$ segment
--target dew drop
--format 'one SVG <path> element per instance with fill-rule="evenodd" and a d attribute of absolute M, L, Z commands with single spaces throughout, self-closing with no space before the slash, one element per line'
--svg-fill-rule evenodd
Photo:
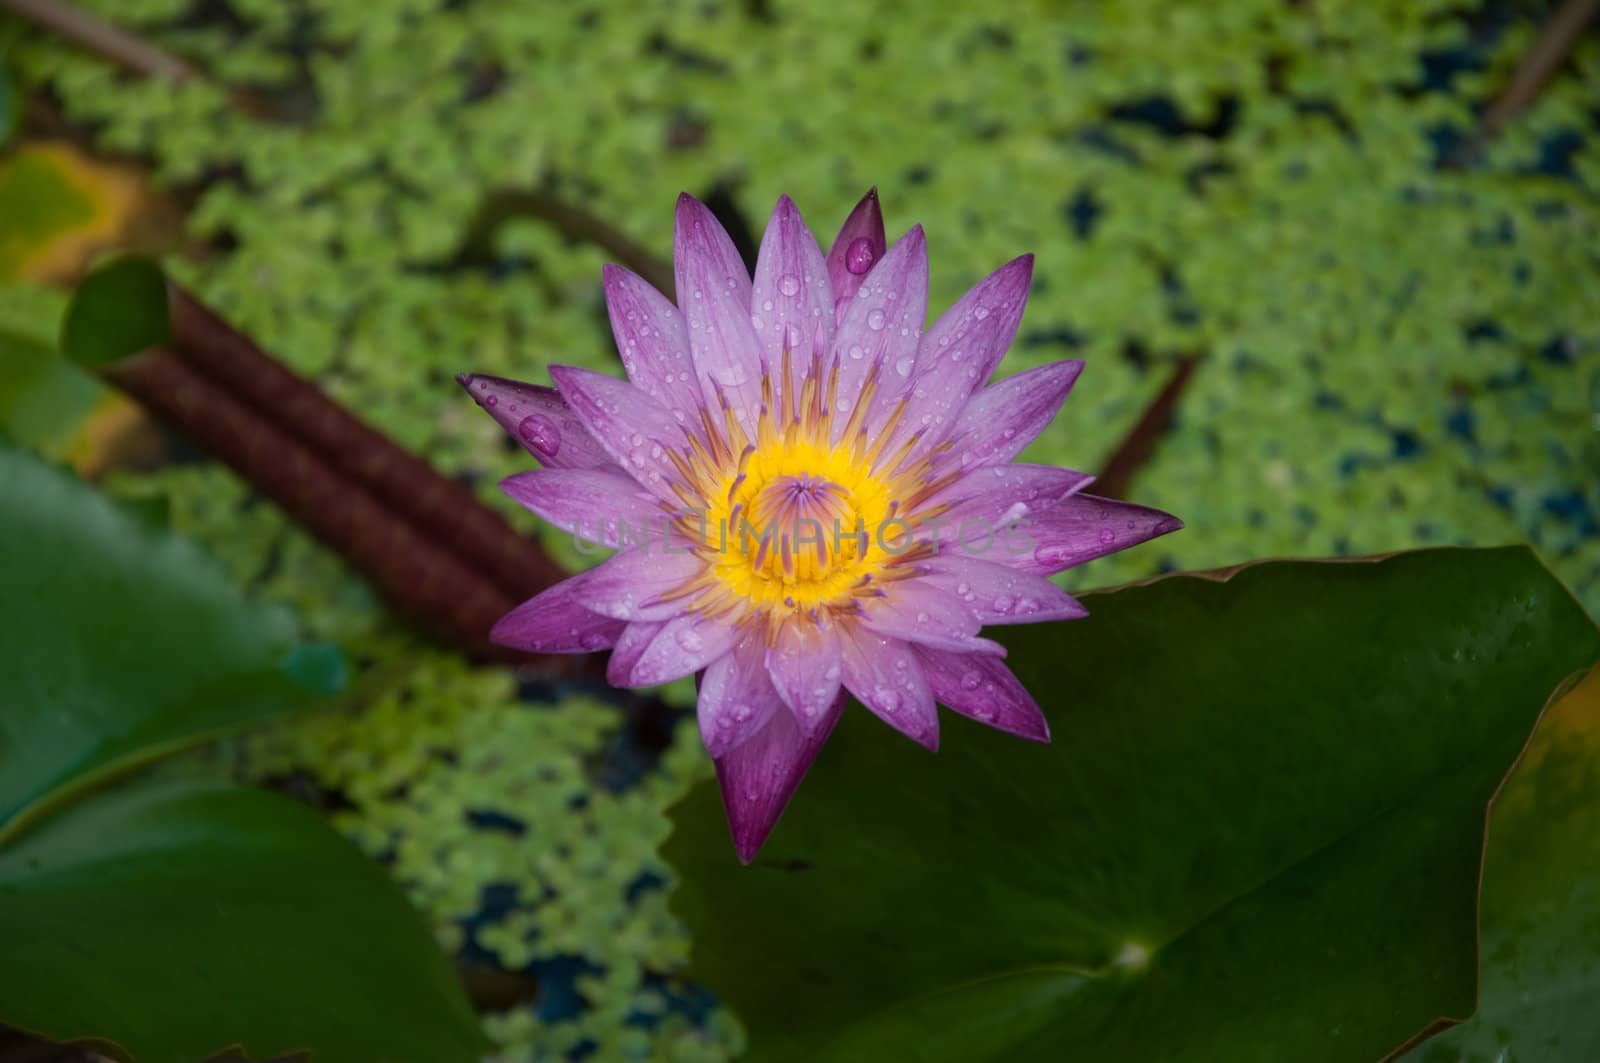
<path fill-rule="evenodd" d="M 975 309 L 974 313 L 977 320 L 984 320 L 989 316 L 990 312 L 988 308 L 983 306 L 980 306 Z"/>
<path fill-rule="evenodd" d="M 794 296 L 800 291 L 800 281 L 794 274 L 783 274 L 778 280 L 777 285 L 779 292 L 785 296 Z"/>
<path fill-rule="evenodd" d="M 1101 530 L 1099 537 L 1102 544 L 1111 544 L 1115 539 L 1115 533 L 1109 529 Z"/>
<path fill-rule="evenodd" d="M 864 348 L 858 344 L 852 344 L 848 350 L 849 357 L 856 360 L 862 359 L 865 353 Z"/>
<path fill-rule="evenodd" d="M 1001 595 L 994 600 L 993 605 L 993 612 L 1003 615 L 1009 613 L 1015 605 L 1015 601 L 1011 596 L 1005 595 Z"/>
<path fill-rule="evenodd" d="M 498 405 L 498 397 L 490 394 L 485 401 L 486 406 L 491 407 L 491 408 Z"/>
<path fill-rule="evenodd" d="M 882 330 L 885 324 L 885 313 L 880 309 L 874 309 L 868 313 L 866 321 L 869 328 L 875 331 Z"/>
<path fill-rule="evenodd" d="M 523 440 L 543 453 L 553 456 L 559 452 L 561 440 L 559 430 L 548 418 L 538 415 L 530 415 L 519 422 L 518 433 Z"/>
<path fill-rule="evenodd" d="M 978 671 L 973 670 L 965 673 L 961 679 L 961 684 L 964 689 L 971 690 L 975 690 L 981 685 L 982 677 Z"/>
<path fill-rule="evenodd" d="M 846 268 L 851 274 L 862 275 L 868 272 L 874 261 L 874 255 L 871 242 L 868 238 L 863 237 L 853 240 L 846 250 L 845 262 Z"/>
<path fill-rule="evenodd" d="M 908 355 L 898 359 L 895 363 L 895 369 L 898 374 L 903 377 L 908 377 L 913 369 L 914 358 Z"/>
<path fill-rule="evenodd" d="M 690 652 L 698 652 L 704 645 L 704 640 L 700 633 L 693 627 L 686 627 L 676 633 L 676 640 L 683 649 Z"/>

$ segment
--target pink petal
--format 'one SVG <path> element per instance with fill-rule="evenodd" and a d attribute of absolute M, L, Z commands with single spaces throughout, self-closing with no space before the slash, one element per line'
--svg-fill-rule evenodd
<path fill-rule="evenodd" d="M 586 580 L 577 590 L 578 600 L 588 609 L 599 614 L 629 621 L 657 621 L 670 619 L 685 611 L 682 600 L 660 601 L 660 596 L 677 590 L 704 571 L 705 561 L 690 553 L 680 554 L 662 549 L 658 542 L 617 553 L 584 575 Z"/>
<path fill-rule="evenodd" d="M 835 358 L 840 367 L 835 424 L 836 435 L 842 432 L 870 371 L 877 366 L 881 390 L 898 395 L 908 384 L 926 315 L 929 276 L 926 243 L 921 226 L 914 227 L 896 243 L 870 271 L 842 317 L 834 343 Z"/>
<path fill-rule="evenodd" d="M 763 235 L 755 273 L 750 315 L 763 350 L 766 366 L 775 371 L 782 367 L 785 348 L 790 350 L 791 375 L 789 381 L 777 381 L 779 387 L 791 387 L 796 395 L 815 344 L 822 351 L 830 350 L 834 329 L 834 310 L 828 271 L 816 242 L 789 196 L 781 196 Z"/>
<path fill-rule="evenodd" d="M 515 440 L 544 465 L 557 468 L 598 468 L 616 465 L 614 460 L 588 432 L 556 390 L 483 374 L 461 374 L 456 379 L 467 391 Z"/>
<path fill-rule="evenodd" d="M 982 626 L 976 615 L 954 592 L 918 579 L 904 579 L 885 586 L 882 596 L 867 601 L 862 608 L 861 617 L 863 623 L 878 634 L 905 641 L 923 643 L 954 650 L 966 650 Z"/>
<path fill-rule="evenodd" d="M 1182 528 L 1182 520 L 1156 509 L 1089 495 L 1076 495 L 1042 511 L 1033 513 L 1013 530 L 1032 548 L 1016 554 L 997 553 L 993 559 L 1011 568 L 1040 575 L 1049 575 Z"/>
<path fill-rule="evenodd" d="M 622 469 L 659 498 L 677 505 L 680 501 L 668 486 L 679 477 L 666 452 L 683 445 L 686 437 L 678 418 L 634 385 L 597 372 L 568 366 L 551 366 L 550 373 L 562 395 L 590 433 Z"/>
<path fill-rule="evenodd" d="M 607 667 L 607 682 L 616 687 L 627 687 L 633 670 L 645 649 L 664 626 L 665 622 L 634 622 L 626 624 L 625 629 L 617 639 Z"/>
<path fill-rule="evenodd" d="M 905 642 L 857 627 L 847 627 L 840 632 L 844 685 L 866 707 L 896 730 L 929 749 L 936 751 L 938 744 L 938 725 L 936 705 L 920 661 L 912 647 Z"/>
<path fill-rule="evenodd" d="M 916 348 L 914 366 L 906 365 L 907 387 L 881 396 L 873 412 L 881 420 L 903 394 L 907 401 L 896 436 L 896 445 L 918 430 L 924 432 L 925 446 L 931 446 L 946 435 L 955 424 L 970 397 L 984 385 L 1009 348 L 1020 323 L 1032 274 L 1033 257 L 1027 254 L 1003 266 L 963 295 L 927 332 Z"/>
<path fill-rule="evenodd" d="M 642 653 L 631 674 L 630 686 L 648 686 L 664 683 L 701 670 L 728 652 L 732 648 L 740 634 L 739 629 L 721 620 L 714 620 L 693 614 L 680 614 L 667 622 Z"/>
<path fill-rule="evenodd" d="M 611 647 L 624 630 L 621 622 L 592 612 L 581 605 L 576 596 L 588 574 L 581 574 L 549 588 L 502 617 L 491 629 L 489 637 L 494 644 L 528 652 L 557 654 L 593 652 Z"/>
<path fill-rule="evenodd" d="M 962 655 L 924 649 L 917 651 L 936 700 L 957 712 L 1009 734 L 1043 743 L 1050 742 L 1048 723 L 1036 702 L 1006 666 L 995 657 Z"/>
<path fill-rule="evenodd" d="M 732 242 L 706 206 L 685 193 L 678 200 L 675 235 L 676 300 L 687 321 L 687 335 L 707 405 L 718 410 L 724 395 L 737 413 L 747 432 L 752 433 L 761 400 L 762 351 L 750 318 L 752 281 Z"/>
<path fill-rule="evenodd" d="M 622 267 L 606 264 L 603 273 L 607 307 L 619 353 L 630 381 L 670 411 L 691 411 L 701 404 L 701 391 L 696 375 L 683 319 L 671 302 L 643 279 Z"/>
<path fill-rule="evenodd" d="M 825 715 L 821 724 L 809 733 L 803 731 L 790 713 L 774 712 L 763 730 L 714 762 L 739 862 L 748 864 L 771 833 L 795 791 L 839 719 L 847 699 L 841 694 Z"/>
<path fill-rule="evenodd" d="M 1077 619 L 1089 614 L 1079 602 L 1049 580 L 1031 573 L 1016 571 L 990 561 L 963 555 L 960 551 L 948 550 L 918 565 L 926 573 L 920 580 L 954 594 L 984 624 L 1010 624 Z"/>
<path fill-rule="evenodd" d="M 836 306 L 836 320 L 842 320 L 846 309 L 860 287 L 867 273 L 884 256 L 887 245 L 884 225 L 876 188 L 867 193 L 849 215 L 834 241 L 826 260 L 826 265 Z"/>
<path fill-rule="evenodd" d="M 975 468 L 917 508 L 919 513 L 926 512 L 929 504 L 949 507 L 937 517 L 918 521 L 918 537 L 925 537 L 935 523 L 940 541 L 958 542 L 971 555 L 982 556 L 996 547 L 993 540 L 1020 519 L 1052 507 L 1094 481 L 1090 474 L 1051 466 L 1018 463 Z M 974 548 L 976 542 L 988 543 Z"/>
<path fill-rule="evenodd" d="M 787 712 L 764 666 L 765 642 L 760 632 L 748 631 L 732 649 L 706 668 L 698 694 L 698 721 L 703 743 L 713 758 L 721 757 L 750 739 L 763 728 L 774 712 Z"/>
<path fill-rule="evenodd" d="M 581 540 L 615 548 L 625 544 L 639 544 L 663 534 L 665 518 L 658 504 L 631 478 L 621 472 L 590 469 L 540 469 L 514 475 L 499 482 L 501 490 L 536 515 Z"/>
<path fill-rule="evenodd" d="M 990 386 L 971 398 L 959 415 L 946 440 L 949 448 L 937 458 L 938 468 L 959 468 L 1006 463 L 1018 456 L 1053 420 L 1085 365 L 1080 360 L 1066 360 L 1047 364 L 1015 375 Z"/>
<path fill-rule="evenodd" d="M 766 652 L 765 663 L 778 693 L 802 727 L 809 733 L 822 724 L 838 698 L 842 680 L 841 654 L 839 637 L 835 627 L 822 625 L 803 617 L 793 617 L 779 629 L 773 646 Z"/>

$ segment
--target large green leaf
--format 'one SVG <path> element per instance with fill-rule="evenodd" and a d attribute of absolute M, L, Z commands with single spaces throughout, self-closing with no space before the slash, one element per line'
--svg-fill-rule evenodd
<path fill-rule="evenodd" d="M 1422 1063 L 1591 1063 L 1600 1058 L 1600 831 L 1600 672 L 1599 668 L 1548 708 L 1527 750 L 1493 803 L 1482 883 L 1480 1009 L 1471 1021 L 1428 1041 L 1414 1057 Z"/>
<path fill-rule="evenodd" d="M 0 622 L 0 839 L 71 792 L 123 767 L 278 714 L 338 685 L 338 656 L 297 644 L 288 614 L 249 602 L 230 584 L 217 564 L 191 544 L 141 522 L 64 470 L 0 443 L 0 582 L 8 601 Z"/>
<path fill-rule="evenodd" d="M 32 830 L 0 854 L 0 937 L 5 971 L 0 976 L 0 1019 L 56 1040 L 91 1038 L 114 1043 L 143 1063 L 193 1063 L 240 1043 L 253 1059 L 306 1049 L 326 1063 L 465 1063 L 476 1058 L 479 1038 L 471 1009 L 423 925 L 381 868 L 329 829 L 313 810 L 276 794 L 244 788 L 146 783 L 89 797 Z"/>
<path fill-rule="evenodd" d="M 1556 683 L 1600 654 L 1600 638 L 1582 610 L 1526 549 L 1421 551 L 1369 563 L 1261 563 L 1222 579 L 1181 576 L 1087 597 L 1089 620 L 1007 631 L 1012 664 L 1049 713 L 1055 744 L 1039 748 L 949 717 L 940 754 L 932 757 L 858 710 L 847 715 L 754 867 L 738 870 L 713 787 L 703 785 L 678 806 L 667 856 L 682 877 L 674 903 L 695 934 L 695 974 L 731 1004 L 750 1030 L 754 1059 L 1085 1060 L 1375 1060 L 1445 1016 L 1464 1017 L 1474 1010 L 1477 883 L 1486 805 Z"/>

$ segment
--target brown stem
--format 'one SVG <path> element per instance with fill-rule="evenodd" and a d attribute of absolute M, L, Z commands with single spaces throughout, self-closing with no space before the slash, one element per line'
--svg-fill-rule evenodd
<path fill-rule="evenodd" d="M 1100 496 L 1119 499 L 1123 497 L 1135 473 L 1150 458 L 1159 439 L 1170 427 L 1177 404 L 1198 362 L 1197 356 L 1185 355 L 1179 358 L 1169 379 L 1135 424 L 1108 456 L 1094 485 L 1094 493 Z"/>
<path fill-rule="evenodd" d="M 515 217 L 535 218 L 552 224 L 573 240 L 591 242 L 609 252 L 621 264 L 641 276 L 669 298 L 673 298 L 675 279 L 672 265 L 635 242 L 604 220 L 582 208 L 538 191 L 507 189 L 490 193 L 482 203 L 463 240 L 457 261 L 463 264 L 480 264 L 492 261 L 492 241 L 500 226 Z"/>
<path fill-rule="evenodd" d="M 1492 136 L 1531 105 L 1567 59 L 1589 24 L 1600 12 L 1600 0 L 1566 0 L 1547 21 L 1535 42 L 1520 62 L 1506 86 L 1484 113 L 1480 128 L 1483 136 Z"/>
<path fill-rule="evenodd" d="M 515 602 L 528 599 L 566 576 L 534 542 L 523 537 L 461 485 L 440 475 L 428 464 L 399 447 L 269 355 L 178 286 L 168 282 L 171 349 L 193 369 L 317 455 L 319 459 L 464 564 L 479 571 Z"/>
<path fill-rule="evenodd" d="M 405 615 L 474 655 L 506 656 L 487 642 L 487 633 L 496 620 L 517 604 L 517 600 L 449 552 L 420 534 L 412 525 L 361 486 L 341 477 L 318 453 L 217 386 L 169 350 L 154 348 L 120 361 L 102 371 L 103 377 L 138 400 L 150 411 L 235 470 L 324 543 L 341 554 Z"/>
<path fill-rule="evenodd" d="M 96 54 L 103 56 L 136 73 L 181 82 L 200 75 L 197 68 L 139 36 L 116 26 L 61 0 L 0 0 L 0 9 L 8 10 Z"/>

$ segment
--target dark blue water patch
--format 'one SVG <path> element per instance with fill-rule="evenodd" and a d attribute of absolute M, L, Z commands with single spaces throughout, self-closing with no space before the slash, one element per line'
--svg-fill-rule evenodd
<path fill-rule="evenodd" d="M 1077 331 L 1066 325 L 1060 325 L 1049 328 L 1034 329 L 1024 333 L 1018 342 L 1022 349 L 1034 349 L 1051 346 L 1058 346 L 1073 350 L 1081 349 L 1086 343 L 1088 338 L 1086 334 Z"/>
<path fill-rule="evenodd" d="M 1581 491 L 1574 490 L 1565 493 L 1548 497 L 1543 500 L 1541 508 L 1544 512 L 1573 525 L 1579 534 L 1585 536 L 1593 535 L 1597 529 L 1595 513 L 1588 500 Z"/>
<path fill-rule="evenodd" d="M 582 977 L 603 975 L 604 969 L 575 956 L 559 956 L 546 960 L 537 961 L 531 967 L 531 972 L 538 978 L 539 990 L 535 1005 L 536 1017 L 543 1022 L 552 1023 L 575 1018 L 588 1008 L 576 983 Z"/>
<path fill-rule="evenodd" d="M 646 870 L 630 883 L 626 891 L 625 898 L 629 905 L 633 905 L 643 896 L 648 893 L 665 888 L 667 881 L 655 872 Z"/>
<path fill-rule="evenodd" d="M 1464 337 L 1471 343 L 1502 340 L 1505 334 L 1501 326 L 1495 321 L 1488 319 L 1478 319 L 1467 323 L 1463 331 Z"/>
<path fill-rule="evenodd" d="M 1475 417 L 1470 407 L 1463 405 L 1458 407 L 1449 414 L 1445 421 L 1446 430 L 1451 434 L 1469 443 L 1476 443 L 1475 428 Z"/>
<path fill-rule="evenodd" d="M 1092 126 L 1077 132 L 1069 141 L 1076 146 L 1089 149 L 1118 161 L 1133 165 L 1142 164 L 1142 158 L 1137 151 L 1115 138 L 1106 128 L 1099 126 Z"/>
<path fill-rule="evenodd" d="M 1539 348 L 1538 354 L 1541 360 L 1553 365 L 1568 367 L 1574 365 L 1576 360 L 1570 337 L 1563 335 L 1558 335 L 1547 342 Z"/>
<path fill-rule="evenodd" d="M 494 810 L 486 809 L 468 809 L 465 814 L 465 818 L 474 829 L 504 833 L 512 837 L 521 837 L 527 833 L 527 825 L 523 821 Z"/>
<path fill-rule="evenodd" d="M 1173 98 L 1165 95 L 1156 95 L 1129 101 L 1112 106 L 1107 114 L 1115 121 L 1131 124 L 1145 125 L 1166 136 L 1173 137 L 1196 135 L 1222 140 L 1231 133 L 1237 124 L 1242 108 L 1240 98 L 1230 95 L 1218 99 L 1215 114 L 1204 122 L 1197 122 L 1186 118 Z"/>
<path fill-rule="evenodd" d="M 1422 453 L 1423 447 L 1421 439 L 1414 431 L 1407 429 L 1391 431 L 1394 458 L 1399 461 L 1412 460 Z"/>
<path fill-rule="evenodd" d="M 1489 488 L 1487 494 L 1492 503 L 1504 511 L 1510 512 L 1513 508 L 1515 499 L 1513 489 L 1504 485 L 1497 485 Z"/>
<path fill-rule="evenodd" d="M 1540 142 L 1538 158 L 1531 169 L 1534 173 L 1569 180 L 1576 180 L 1578 176 L 1574 164 L 1575 158 L 1584 145 L 1585 137 L 1578 131 L 1569 129 L 1560 131 L 1546 137 Z"/>
<path fill-rule="evenodd" d="M 1088 239 L 1098 220 L 1106 212 L 1103 204 L 1088 188 L 1079 190 L 1074 196 L 1063 205 L 1063 212 L 1075 235 L 1080 239 Z"/>

